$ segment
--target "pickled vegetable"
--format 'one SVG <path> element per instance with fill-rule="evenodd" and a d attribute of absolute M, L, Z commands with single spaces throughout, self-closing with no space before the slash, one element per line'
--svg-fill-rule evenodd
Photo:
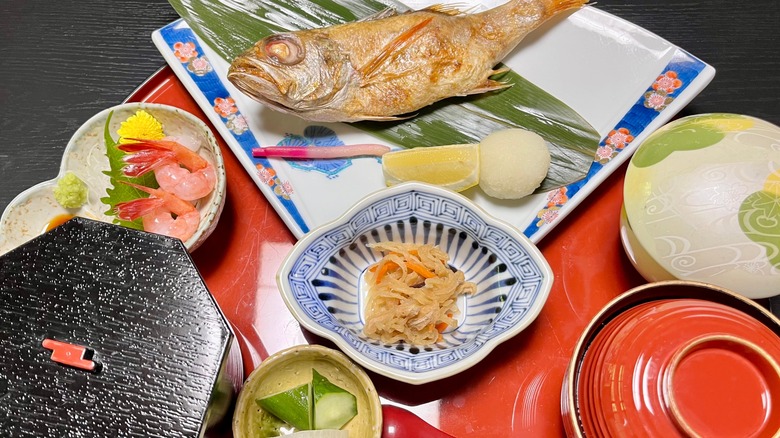
<path fill-rule="evenodd" d="M 357 415 L 357 401 L 354 395 L 334 384 L 326 378 L 313 369 L 312 389 L 313 417 L 314 429 L 340 429 L 348 422 Z"/>
<path fill-rule="evenodd" d="M 257 400 L 257 403 L 268 412 L 298 429 L 303 430 L 311 429 L 312 422 L 311 414 L 310 391 L 310 384 L 306 383 L 283 392 L 279 393 Z"/>
<path fill-rule="evenodd" d="M 310 382 L 264 398 L 256 400 L 259 406 L 274 417 L 278 418 L 282 424 L 264 424 L 264 428 L 277 430 L 286 425 L 294 427 L 296 431 L 307 430 L 339 430 L 357 415 L 357 399 L 353 394 L 334 384 L 314 369 L 312 369 L 312 378 Z"/>

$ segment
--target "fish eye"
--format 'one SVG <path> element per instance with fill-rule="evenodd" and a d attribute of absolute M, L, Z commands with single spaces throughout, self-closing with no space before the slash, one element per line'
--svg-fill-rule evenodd
<path fill-rule="evenodd" d="M 268 38 L 265 43 L 263 49 L 267 57 L 271 60 L 282 65 L 295 65 L 303 60 L 305 53 L 303 47 L 295 36 L 286 34 L 284 35 L 276 35 Z"/>

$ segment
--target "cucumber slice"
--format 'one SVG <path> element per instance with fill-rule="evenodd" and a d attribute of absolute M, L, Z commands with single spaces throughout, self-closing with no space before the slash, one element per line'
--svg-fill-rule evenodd
<path fill-rule="evenodd" d="M 306 383 L 286 391 L 257 400 L 257 403 L 264 409 L 275 416 L 300 430 L 307 430 L 312 428 L 312 417 L 310 399 L 310 384 Z"/>
<path fill-rule="evenodd" d="M 354 395 L 332 383 L 326 378 L 313 369 L 312 390 L 313 414 L 313 421 L 314 429 L 340 429 L 348 422 L 357 415 L 357 403 Z"/>

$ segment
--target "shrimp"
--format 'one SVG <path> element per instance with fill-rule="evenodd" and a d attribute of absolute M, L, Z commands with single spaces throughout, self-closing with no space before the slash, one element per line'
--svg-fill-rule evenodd
<path fill-rule="evenodd" d="M 197 209 L 190 203 L 164 190 L 150 188 L 131 183 L 124 183 L 149 194 L 149 198 L 142 198 L 120 203 L 115 206 L 116 214 L 120 219 L 132 221 L 142 217 L 144 231 L 170 236 L 185 241 L 192 237 L 200 224 L 200 215 Z"/>
<path fill-rule="evenodd" d="M 193 201 L 208 195 L 213 189 L 216 183 L 216 173 L 214 167 L 205 159 L 190 149 L 178 142 L 171 140 L 153 140 L 131 139 L 135 143 L 126 143 L 118 145 L 119 150 L 132 154 L 124 158 L 127 164 L 124 169 L 125 175 L 133 177 L 142 175 L 150 171 L 154 171 L 157 182 L 162 189 L 173 194 L 182 200 Z"/>

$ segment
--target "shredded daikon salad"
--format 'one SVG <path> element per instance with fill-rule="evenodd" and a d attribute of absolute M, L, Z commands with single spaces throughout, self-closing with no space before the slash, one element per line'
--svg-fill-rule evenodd
<path fill-rule="evenodd" d="M 388 344 L 402 341 L 415 345 L 430 345 L 443 339 L 441 334 L 449 327 L 457 326 L 456 315 L 460 314 L 457 304 L 458 296 L 465 294 L 473 294 L 478 290 L 475 283 L 465 281 L 464 273 L 450 267 L 448 254 L 435 246 L 389 242 L 381 242 L 367 245 L 384 256 L 367 270 L 366 279 L 369 286 L 365 311 L 364 335 Z"/>

